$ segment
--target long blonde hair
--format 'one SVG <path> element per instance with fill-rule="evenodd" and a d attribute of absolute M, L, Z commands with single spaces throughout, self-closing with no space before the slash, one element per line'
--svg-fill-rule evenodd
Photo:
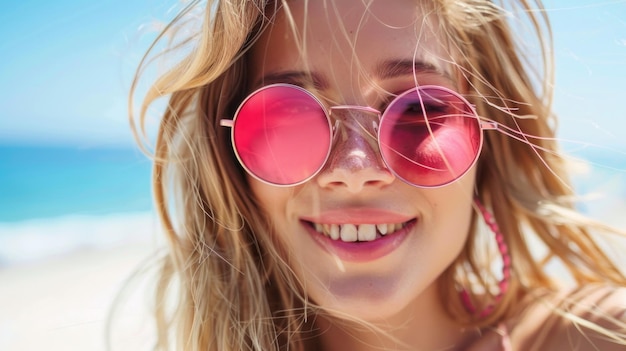
<path fill-rule="evenodd" d="M 169 249 L 161 261 L 160 276 L 156 292 L 157 347 L 191 350 L 305 350 L 311 315 L 320 312 L 306 297 L 284 258 L 284 249 L 268 235 L 270 227 L 251 194 L 243 172 L 233 155 L 228 132 L 219 126 L 220 117 L 230 116 L 246 92 L 246 53 L 283 5 L 271 0 L 246 0 L 242 1 L 207 1 L 200 30 L 179 43 L 195 43 L 183 58 L 150 87 L 136 119 L 131 106 L 131 120 L 139 138 L 150 105 L 163 96 L 169 97 L 169 102 L 161 121 L 154 151 L 154 194 L 157 209 L 167 236 Z M 511 316 L 520 297 L 537 288 L 556 289 L 557 281 L 546 273 L 544 265 L 553 256 L 562 262 L 577 283 L 604 282 L 626 285 L 626 277 L 594 241 L 590 231 L 606 231 L 610 229 L 580 216 L 574 211 L 573 195 L 555 137 L 555 120 L 551 108 L 552 67 L 550 29 L 540 3 L 516 2 L 535 35 L 540 53 L 538 65 L 525 55 L 514 37 L 504 9 L 487 0 L 435 0 L 433 8 L 452 51 L 469 100 L 475 105 L 479 114 L 499 124 L 502 132 L 488 133 L 479 164 L 476 188 L 477 197 L 492 211 L 508 243 L 513 269 L 509 289 L 487 317 L 470 316 L 460 302 L 449 305 L 449 313 L 463 323 L 473 326 L 489 325 Z M 462 253 L 444 274 L 440 287 L 443 300 L 458 301 L 458 284 L 471 281 L 493 296 L 486 303 L 494 302 L 494 275 L 483 273 L 491 264 L 479 250 L 478 230 L 473 229 Z M 194 0 L 159 36 L 157 42 L 175 32 L 190 11 L 200 5 Z M 535 258 L 529 246 L 529 235 L 537 237 L 547 247 L 550 257 Z M 138 72 L 148 63 L 148 52 Z M 139 78 L 138 74 L 133 85 L 133 95 Z"/>

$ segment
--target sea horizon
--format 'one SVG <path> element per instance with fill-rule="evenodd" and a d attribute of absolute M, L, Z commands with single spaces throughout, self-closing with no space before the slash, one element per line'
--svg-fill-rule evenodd
<path fill-rule="evenodd" d="M 158 219 L 153 210 L 151 188 L 151 160 L 136 147 L 87 147 L 63 146 L 0 145 L 0 267 L 31 261 L 83 249 L 99 249 L 154 239 L 159 230 Z M 581 161 L 572 163 L 574 167 L 573 182 L 578 194 L 587 201 L 581 202 L 580 209 L 587 214 L 611 222 L 621 220 L 621 213 L 626 213 L 626 154 L 620 153 L 578 153 Z"/>
<path fill-rule="evenodd" d="M 66 145 L 0 145 L 0 223 L 10 223 L 33 219 L 52 218 L 68 215 L 88 215 L 93 216 L 129 212 L 143 212 L 151 210 L 151 160 L 136 147 L 129 146 L 111 147 L 87 147 Z"/>

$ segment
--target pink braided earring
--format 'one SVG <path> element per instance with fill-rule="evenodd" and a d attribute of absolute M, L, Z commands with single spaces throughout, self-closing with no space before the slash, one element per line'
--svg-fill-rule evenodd
<path fill-rule="evenodd" d="M 475 204 L 483 216 L 484 221 L 494 234 L 503 262 L 502 273 L 502 278 L 499 283 L 499 292 L 495 299 L 494 304 L 501 300 L 502 297 L 508 289 L 510 279 L 511 259 L 507 245 L 496 221 L 491 213 L 483 205 L 478 198 L 474 199 Z M 461 300 L 467 310 L 472 314 L 476 314 L 476 309 L 470 298 L 469 294 L 467 290 L 461 290 Z M 493 310 L 495 306 L 491 305 L 480 312 L 479 316 L 484 317 L 490 314 Z"/>

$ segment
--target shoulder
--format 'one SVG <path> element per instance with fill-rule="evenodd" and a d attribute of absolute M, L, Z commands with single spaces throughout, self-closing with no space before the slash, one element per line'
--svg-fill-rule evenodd
<path fill-rule="evenodd" d="M 621 287 L 597 284 L 591 284 L 568 291 L 559 293 L 536 293 L 530 298 L 521 312 L 507 323 L 515 349 L 522 350 L 576 350 L 583 351 L 590 350 L 617 351 L 626 349 L 626 287 Z"/>

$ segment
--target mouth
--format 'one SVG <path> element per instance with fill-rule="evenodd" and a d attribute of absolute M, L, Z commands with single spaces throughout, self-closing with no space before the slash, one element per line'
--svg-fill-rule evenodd
<path fill-rule="evenodd" d="M 392 234 L 404 228 L 416 219 L 412 219 L 408 221 L 400 223 L 363 224 L 346 223 L 344 224 L 334 224 L 308 222 L 311 227 L 317 232 L 324 236 L 336 241 L 340 241 L 349 243 L 360 242 L 370 242 Z"/>

